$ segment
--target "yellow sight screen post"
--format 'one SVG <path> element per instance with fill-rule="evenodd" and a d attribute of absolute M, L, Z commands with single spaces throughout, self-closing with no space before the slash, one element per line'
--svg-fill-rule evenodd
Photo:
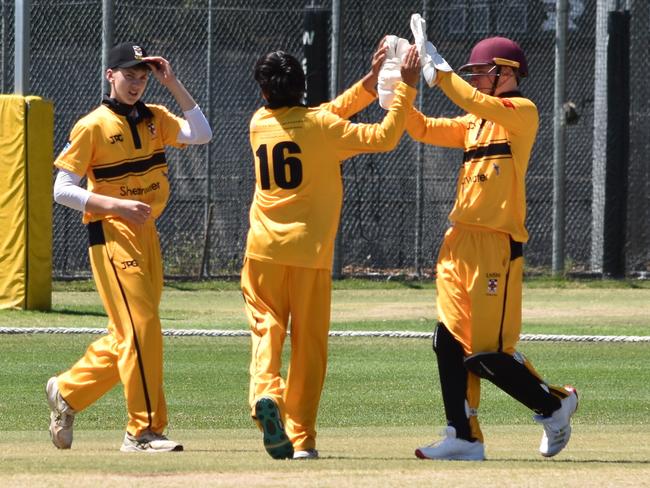
<path fill-rule="evenodd" d="M 53 102 L 34 96 L 0 95 L 0 308 L 13 308 L 47 310 L 51 308 L 52 239 L 52 172 L 53 150 Z"/>

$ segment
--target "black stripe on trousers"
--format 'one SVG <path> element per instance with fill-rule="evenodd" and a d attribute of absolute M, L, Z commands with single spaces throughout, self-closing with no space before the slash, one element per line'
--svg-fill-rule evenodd
<path fill-rule="evenodd" d="M 142 361 L 140 347 L 134 325 L 133 319 L 127 298 L 119 278 L 116 267 L 114 266 L 113 261 L 106 253 L 114 272 L 116 280 L 120 289 L 121 294 L 130 319 L 136 352 L 136 356 L 142 382 L 149 423 L 149 429 L 152 425 L 152 414 L 151 403 L 148 391 L 144 369 Z M 106 252 L 105 242 L 105 238 L 101 221 L 88 223 L 89 241 L 90 246 L 97 245 L 104 245 L 104 251 Z"/>
<path fill-rule="evenodd" d="M 503 329 L 505 317 L 508 292 L 509 277 L 510 269 L 510 263 L 508 265 L 508 270 L 506 274 L 506 280 L 503 301 L 502 311 L 502 315 L 500 323 L 498 352 L 502 352 L 503 346 Z M 523 243 L 515 241 L 510 237 L 510 262 L 512 262 L 513 260 L 523 256 Z"/>

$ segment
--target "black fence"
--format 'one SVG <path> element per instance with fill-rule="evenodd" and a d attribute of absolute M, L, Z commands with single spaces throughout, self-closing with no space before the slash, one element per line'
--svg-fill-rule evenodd
<path fill-rule="evenodd" d="M 248 134 L 249 119 L 262 102 L 251 72 L 257 56 L 277 48 L 302 56 L 304 11 L 306 0 L 193 0 L 113 1 L 114 41 L 138 40 L 151 52 L 165 57 L 208 115 L 215 134 L 210 146 L 169 151 L 172 198 L 159 223 L 166 276 L 186 277 L 238 275 L 248 226 L 248 210 L 253 191 L 254 173 Z M 540 129 L 530 163 L 527 180 L 529 242 L 525 248 L 528 270 L 550 270 L 552 251 L 553 179 L 553 100 L 555 33 L 555 0 L 419 0 L 342 0 L 340 68 L 346 88 L 368 71 L 372 51 L 385 33 L 410 38 L 409 17 L 415 11 L 425 15 L 430 39 L 454 68 L 464 63 L 473 44 L 486 36 L 501 35 L 518 40 L 529 58 L 530 73 L 521 90 L 537 104 L 540 114 Z M 417 144 L 406 135 L 392 153 L 356 157 L 344 164 L 345 197 L 339 244 L 343 274 L 431 274 L 454 196 L 458 166 L 463 156 L 458 151 Z M 75 120 L 98 105 L 101 95 L 102 1 L 32 1 L 31 10 L 31 92 L 55 101 L 55 152 L 62 149 Z M 594 129 L 597 0 L 569 1 L 567 97 L 574 102 L 580 117 L 567 130 L 566 193 L 566 270 L 576 272 L 599 270 L 602 263 L 594 262 L 594 208 L 605 208 L 604 198 L 593 191 L 594 150 L 606 135 Z M 626 196 L 625 267 L 627 274 L 650 271 L 650 172 L 648 125 L 650 95 L 644 67 L 648 65 L 650 33 L 650 3 L 630 2 L 630 109 L 629 176 Z M 87 238 L 78 212 L 54 205 L 54 276 L 61 278 L 88 275 Z M 1 34 L 0 82 L 4 93 L 13 92 L 13 1 L 0 0 Z M 426 115 L 451 116 L 461 114 L 438 89 L 423 89 L 420 98 L 421 109 Z M 152 80 L 144 101 L 157 101 L 175 109 L 175 104 L 168 94 Z M 355 118 L 359 121 L 379 121 L 384 112 L 375 104 Z M 316 4 L 331 9 L 329 0 Z"/>

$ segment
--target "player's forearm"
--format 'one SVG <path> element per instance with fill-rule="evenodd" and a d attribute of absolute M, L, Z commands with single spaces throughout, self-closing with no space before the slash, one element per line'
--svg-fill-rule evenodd
<path fill-rule="evenodd" d="M 416 95 L 416 89 L 402 81 L 398 85 L 395 91 L 395 97 L 389 110 L 381 123 L 382 130 L 389 136 L 384 142 L 385 150 L 391 150 L 396 146 L 405 128 L 407 116 L 411 108 Z"/>
<path fill-rule="evenodd" d="M 114 213 L 120 204 L 120 199 L 93 193 L 84 188 L 79 187 L 78 184 L 81 178 L 73 173 L 63 170 L 59 170 L 54 187 L 54 200 L 58 203 L 76 210 L 102 214 Z"/>
<path fill-rule="evenodd" d="M 441 118 L 429 118 L 425 116 L 415 108 L 410 108 L 406 122 L 406 130 L 410 137 L 417 141 L 432 145 L 444 147 L 464 147 L 464 141 L 465 131 L 464 124 L 455 119 Z"/>
<path fill-rule="evenodd" d="M 454 73 L 446 73 L 442 72 L 440 77 L 439 86 L 448 98 L 458 106 L 469 113 L 473 114 L 480 118 L 492 121 L 515 133 L 530 131 L 530 127 L 535 131 L 538 123 L 537 110 L 533 103 L 523 98 L 512 98 L 509 103 L 504 103 L 502 98 L 486 95 L 478 90 Z"/>
<path fill-rule="evenodd" d="M 377 96 L 376 85 L 377 87 L 378 78 L 377 74 L 371 71 L 365 75 L 361 80 L 363 86 L 366 90 L 368 92 L 376 97 Z"/>
<path fill-rule="evenodd" d="M 368 91 L 362 81 L 358 82 L 342 93 L 333 100 L 321 106 L 323 108 L 343 118 L 347 119 L 362 110 L 375 100 L 376 94 L 372 91 Z"/>
<path fill-rule="evenodd" d="M 191 95 L 180 81 L 181 80 L 175 79 L 170 82 L 166 86 L 169 91 L 175 99 L 182 111 L 185 112 L 190 110 L 194 108 L 197 104 Z"/>
<path fill-rule="evenodd" d="M 412 87 L 401 81 L 395 91 L 395 97 L 390 108 L 381 122 L 377 124 L 360 124 L 360 138 L 367 146 L 365 150 L 372 152 L 380 152 L 392 150 L 398 143 L 404 130 L 407 114 L 412 104 L 416 94 L 416 90 Z"/>
<path fill-rule="evenodd" d="M 95 193 L 89 192 L 90 195 L 85 206 L 85 211 L 90 213 L 101 214 L 106 214 L 117 213 L 120 207 L 121 201 L 120 199 Z"/>

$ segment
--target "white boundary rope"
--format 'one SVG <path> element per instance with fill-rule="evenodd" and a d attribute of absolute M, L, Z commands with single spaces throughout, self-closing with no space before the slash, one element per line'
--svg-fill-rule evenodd
<path fill-rule="evenodd" d="M 522 334 L 519 340 L 533 342 L 600 342 L 635 343 L 650 342 L 650 336 L 611 336 L 577 335 L 539 334 Z M 0 327 L 0 334 L 106 334 L 108 330 L 99 328 L 65 328 L 61 327 L 43 328 L 13 327 Z M 377 337 L 431 339 L 434 333 L 428 332 L 400 331 L 329 331 L 329 337 Z M 165 336 L 176 337 L 199 336 L 206 337 L 245 337 L 250 336 L 250 331 L 246 330 L 193 329 L 166 329 L 161 332 Z"/>

